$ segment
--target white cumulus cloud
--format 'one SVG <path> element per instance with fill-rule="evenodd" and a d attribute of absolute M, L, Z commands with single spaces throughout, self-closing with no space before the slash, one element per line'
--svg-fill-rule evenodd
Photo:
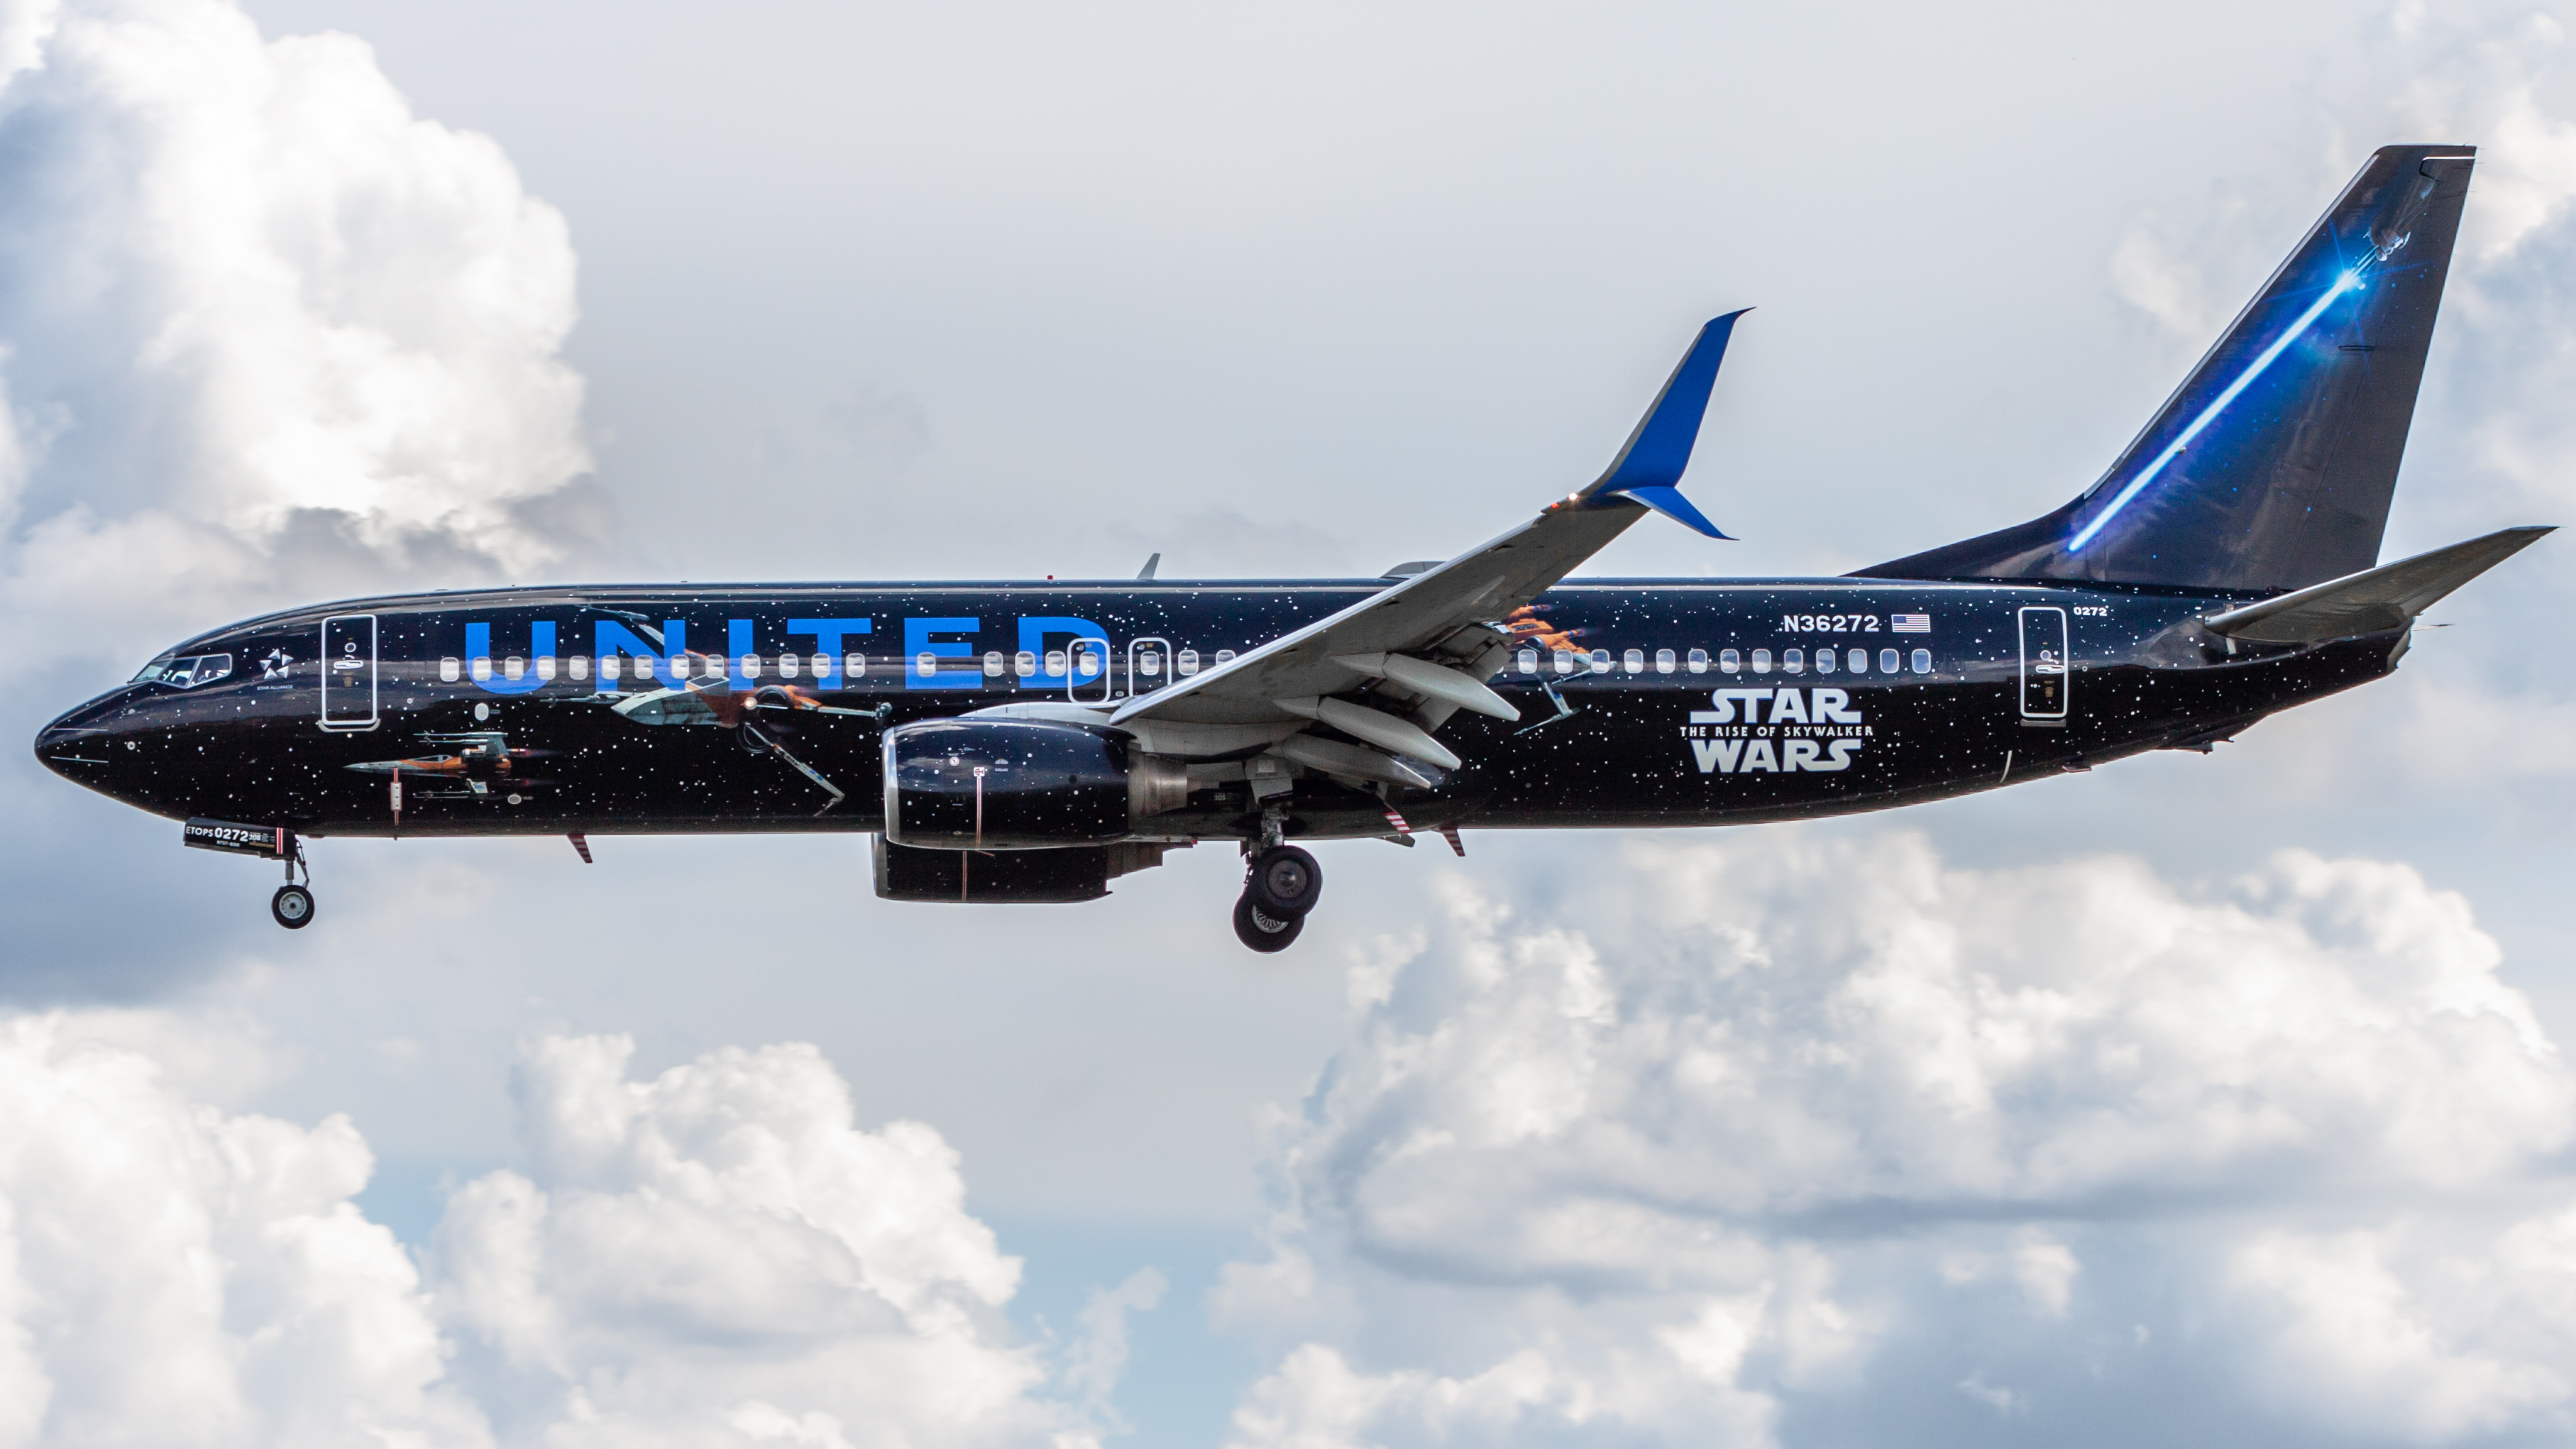
<path fill-rule="evenodd" d="M 229 1115 L 191 1101 L 142 1053 L 96 1040 L 62 1017 L 19 1017 L 0 1024 L 0 1445 L 316 1446 L 373 1443 L 470 1446 L 489 1442 L 481 1414 L 446 1383 L 442 1340 L 414 1264 L 387 1229 L 366 1220 L 351 1201 L 373 1166 L 357 1129 L 338 1116 L 308 1128 L 257 1116 Z"/>
<path fill-rule="evenodd" d="M 637 1082 L 622 1038 L 551 1038 L 530 1047 L 521 1079 L 527 1170 L 491 1172 L 453 1192 L 423 1267 L 354 1201 L 374 1163 L 356 1126 L 339 1116 L 310 1127 L 206 1106 L 151 1054 L 212 1035 L 177 1015 L 127 1012 L 0 1019 L 0 1446 L 258 1446 L 686 1445 L 948 1446 L 1097 1444 L 1124 1344 L 1092 1343 L 1064 1375 L 1088 1403 L 1057 1403 L 1039 1393 L 1057 1368 L 1003 1319 L 1020 1267 L 966 1208 L 957 1155 L 932 1128 L 906 1121 L 862 1129 L 840 1076 L 806 1045 L 718 1051 Z M 1151 1306 L 1160 1279 L 1137 1278 L 1112 1295 L 1123 1310 Z M 243 1071 L 193 1065 L 199 1080 L 240 1082 Z"/>
<path fill-rule="evenodd" d="M 435 573 L 445 582 L 521 576 L 560 557 L 578 529 L 562 489 L 590 466 L 579 420 L 583 384 L 557 354 L 574 318 L 574 259 L 563 217 L 527 193 L 496 143 L 416 117 L 359 39 L 338 33 L 267 40 L 230 0 L 8 0 L 0 5 L 0 348 L 0 521 L 9 529 L 0 582 L 21 607 L 49 606 L 79 626 L 52 631 L 60 647 L 131 649 L 131 637 L 202 626 L 253 605 Z"/>
<path fill-rule="evenodd" d="M 530 1171 L 490 1173 L 455 1194 L 434 1237 L 435 1281 L 466 1350 L 459 1367 L 510 1442 L 605 1446 L 750 1444 L 955 1445 L 1037 1442 L 1084 1432 L 1073 1418 L 1032 1398 L 1050 1367 L 1013 1339 L 1000 1312 L 1017 1286 L 1019 1266 L 966 1209 L 957 1155 L 932 1128 L 911 1121 L 861 1129 L 843 1079 L 810 1046 L 726 1049 L 637 1082 L 627 1072 L 634 1044 L 622 1038 L 557 1038 L 532 1047 L 521 1075 Z"/>
<path fill-rule="evenodd" d="M 1235 1421 L 1240 1444 L 1770 1441 L 1787 1409 L 1862 1387 L 1895 1403 L 1914 1385 L 1958 1405 L 2040 1421 L 2094 1382 L 2188 1373 L 2317 1429 L 2350 1421 L 2324 1386 L 2285 1392 L 2243 1363 L 2346 1364 L 2314 1292 L 2319 1248 L 2282 1230 L 2382 1233 L 2405 1202 L 2466 1202 L 2482 1213 L 2434 1215 L 2425 1239 L 2473 1256 L 2498 1242 L 2490 1199 L 2527 1187 L 2576 1130 L 2576 1084 L 2460 900 L 2402 866 L 2286 853 L 2252 878 L 2186 891 L 2118 857 L 1996 872 L 1953 869 L 1905 833 L 1840 844 L 1777 829 L 1719 844 L 1630 844 L 1617 864 L 1555 882 L 1553 906 L 1524 912 L 1451 877 L 1427 932 L 1381 943 L 1354 968 L 1355 1037 L 1275 1140 L 1279 1204 L 1269 1259 L 1232 1268 L 1216 1305 L 1230 1323 L 1283 1349 Z M 2422 1421 L 2435 1432 L 2522 1424 L 2576 1407 L 2570 1385 L 2542 1370 L 2576 1326 L 2562 1294 L 2521 1287 L 2522 1326 L 2419 1354 L 2420 1378 L 2450 1397 Z M 2245 1333 L 2199 1334 L 2200 1358 L 2145 1358 L 2152 1331 L 2223 1310 Z M 2433 1312 L 2408 1295 L 2465 1293 L 2428 1266 L 2379 1297 L 2391 1314 Z M 2546 1228 L 2510 1237 L 2536 1262 L 2557 1250 Z"/>

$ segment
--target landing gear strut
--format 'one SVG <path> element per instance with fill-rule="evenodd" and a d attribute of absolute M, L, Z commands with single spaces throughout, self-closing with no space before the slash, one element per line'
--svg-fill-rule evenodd
<path fill-rule="evenodd" d="M 1310 853 L 1293 846 L 1274 844 L 1252 856 L 1243 893 L 1234 910 L 1233 919 L 1238 938 L 1249 948 L 1266 954 L 1284 949 L 1301 933 L 1305 918 L 1321 898 L 1322 872 Z"/>

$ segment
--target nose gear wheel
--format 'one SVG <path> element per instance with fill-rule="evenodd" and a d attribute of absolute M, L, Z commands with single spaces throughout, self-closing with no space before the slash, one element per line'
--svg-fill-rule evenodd
<path fill-rule="evenodd" d="M 272 917 L 279 926 L 289 929 L 300 929 L 311 923 L 315 910 L 314 898 L 309 889 L 300 885 L 289 884 L 279 888 L 272 897 L 271 907 Z"/>

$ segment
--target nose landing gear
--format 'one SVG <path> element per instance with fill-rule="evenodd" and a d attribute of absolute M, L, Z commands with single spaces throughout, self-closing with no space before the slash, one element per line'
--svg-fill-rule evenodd
<path fill-rule="evenodd" d="M 272 897 L 271 908 L 273 919 L 282 927 L 289 929 L 300 929 L 310 923 L 315 909 L 314 897 L 309 889 L 301 885 L 289 884 L 279 888 Z"/>
<path fill-rule="evenodd" d="M 1312 854 L 1293 846 L 1274 844 L 1252 856 L 1243 893 L 1233 912 L 1233 922 L 1239 939 L 1253 951 L 1268 953 L 1283 950 L 1301 934 L 1305 918 L 1320 900 L 1323 875 Z"/>
<path fill-rule="evenodd" d="M 310 875 L 301 840 L 287 835 L 287 852 L 284 856 L 286 881 L 272 896 L 271 915 L 279 926 L 289 929 L 301 929 L 310 923 L 315 913 L 315 901 L 309 886 Z M 304 884 L 297 884 L 296 878 L 299 868 L 303 870 Z"/>
<path fill-rule="evenodd" d="M 234 855 L 284 861 L 285 884 L 272 895 L 271 913 L 278 926 L 298 930 L 311 923 L 316 908 L 310 887 L 310 874 L 302 842 L 292 830 L 282 826 L 248 824 L 201 817 L 188 820 L 183 827 L 182 842 L 185 846 Z"/>

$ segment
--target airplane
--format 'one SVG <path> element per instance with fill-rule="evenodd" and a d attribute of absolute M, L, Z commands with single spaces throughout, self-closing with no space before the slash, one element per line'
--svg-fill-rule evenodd
<path fill-rule="evenodd" d="M 294 929 L 314 918 L 305 840 L 333 837 L 565 834 L 589 861 L 588 836 L 816 830 L 871 834 L 875 893 L 904 902 L 1065 903 L 1104 897 L 1112 881 L 1202 842 L 1235 844 L 1246 867 L 1234 928 L 1256 952 L 1288 947 L 1322 896 L 1313 841 L 1439 836 L 1463 856 L 1462 829 L 1644 828 L 1790 820 L 1901 806 L 2046 778 L 2150 750 L 2210 751 L 2268 715 L 2390 674 L 2425 608 L 2551 530 L 2514 527 L 2383 566 L 2377 557 L 2476 152 L 2466 145 L 2398 145 L 2375 153 L 2107 471 L 2065 505 L 2025 523 L 1830 578 L 1575 578 L 1569 574 L 1649 513 L 1725 538 L 1679 488 L 1740 310 L 1707 322 L 1604 474 L 1480 546 L 1373 578 L 1218 581 L 1136 580 L 523 587 L 358 599 L 267 615 L 193 637 L 39 733 L 38 758 L 77 784 L 182 822 L 184 844 L 285 863 L 272 917 Z M 543 758 L 543 789 L 512 762 Z"/>

